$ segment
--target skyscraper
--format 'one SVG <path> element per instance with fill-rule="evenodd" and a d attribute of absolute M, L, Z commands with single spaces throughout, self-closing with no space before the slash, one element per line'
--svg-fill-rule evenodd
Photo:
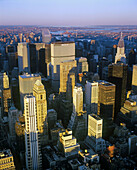
<path fill-rule="evenodd" d="M 137 65 L 133 65 L 133 69 L 132 80 L 132 89 L 135 94 L 137 94 Z"/>
<path fill-rule="evenodd" d="M 103 119 L 102 119 L 98 116 L 95 114 L 89 114 L 88 117 L 88 135 L 86 139 L 86 144 L 91 147 L 91 148 L 95 150 L 95 152 L 103 152 L 106 148 L 105 144 L 105 140 L 102 139 L 103 123 Z"/>
<path fill-rule="evenodd" d="M 75 72 L 72 71 L 72 73 L 71 71 L 68 75 L 67 87 L 67 91 L 66 95 L 67 101 L 68 99 L 71 103 L 73 100 L 73 92 L 75 85 Z"/>
<path fill-rule="evenodd" d="M 49 30 L 47 29 L 43 29 L 42 32 L 42 42 L 45 43 L 49 43 L 51 40 L 51 35 Z"/>
<path fill-rule="evenodd" d="M 82 57 L 81 56 L 78 60 L 77 73 L 80 74 L 78 73 L 88 72 L 88 65 L 87 58 Z"/>
<path fill-rule="evenodd" d="M 115 101 L 115 90 L 116 86 L 113 84 L 109 82 L 101 80 L 98 81 L 99 86 L 98 101 L 98 116 L 99 114 L 102 118 L 106 119 L 110 119 L 111 121 L 114 117 Z"/>
<path fill-rule="evenodd" d="M 21 75 L 19 77 L 19 86 L 20 96 L 21 108 L 23 111 L 24 105 L 24 96 L 28 94 L 32 94 L 33 92 L 33 88 L 36 81 L 39 80 L 41 81 L 41 76 L 38 74 L 29 74 L 25 73 L 27 74 Z"/>
<path fill-rule="evenodd" d="M 24 99 L 24 104 L 25 122 L 25 140 L 26 158 L 26 168 L 29 170 L 34 170 L 41 169 L 41 155 L 39 143 L 38 138 L 39 140 L 38 135 L 37 123 L 36 112 L 36 101 L 34 96 L 30 95 L 26 95 Z"/>
<path fill-rule="evenodd" d="M 66 60 L 75 60 L 75 43 L 73 42 L 55 42 L 57 43 L 52 43 L 51 46 L 51 61 L 52 71 L 51 69 L 52 75 L 52 86 L 54 90 L 54 91 L 58 92 L 59 91 L 60 77 L 60 63 Z"/>
<path fill-rule="evenodd" d="M 118 41 L 117 52 L 115 58 L 115 63 L 117 63 L 117 61 L 122 61 L 120 62 L 126 63 L 125 49 L 124 45 L 124 41 L 122 36 L 122 32 L 121 35 L 119 42 Z"/>
<path fill-rule="evenodd" d="M 86 81 L 85 88 L 85 99 L 86 103 L 87 111 L 91 113 L 97 113 L 98 107 L 98 90 L 99 92 L 98 86 L 98 82 L 94 82 Z"/>
<path fill-rule="evenodd" d="M 83 112 L 83 94 L 82 87 L 80 86 L 75 86 L 73 92 L 73 111 L 74 113 L 78 113 Z"/>
<path fill-rule="evenodd" d="M 46 92 L 44 88 L 44 86 L 41 82 L 40 80 L 37 80 L 34 85 L 33 92 L 33 96 L 35 96 L 36 100 L 36 105 L 37 115 L 36 113 L 37 121 L 37 126 L 39 131 L 41 135 L 40 138 L 41 136 L 41 144 L 47 143 L 48 141 L 48 137 L 47 122 L 47 107 Z"/>
<path fill-rule="evenodd" d="M 22 43 L 18 43 L 18 49 L 17 47 L 18 55 L 18 62 L 19 72 L 26 71 L 30 72 L 30 57 L 29 48 L 29 44 L 24 42 Z"/>
<path fill-rule="evenodd" d="M 68 76 L 69 72 L 76 68 L 77 65 L 75 60 L 71 60 L 73 61 L 67 61 L 61 62 L 60 67 L 60 88 L 59 92 L 62 93 L 66 93 L 67 89 L 67 84 Z"/>
<path fill-rule="evenodd" d="M 120 109 L 124 104 L 126 96 L 126 92 L 127 78 L 127 72 L 128 66 L 126 64 L 120 63 L 116 63 L 118 64 L 110 64 L 108 67 L 109 71 L 108 69 L 108 81 L 116 85 L 115 101 L 115 117 L 117 114 L 120 110 Z"/>

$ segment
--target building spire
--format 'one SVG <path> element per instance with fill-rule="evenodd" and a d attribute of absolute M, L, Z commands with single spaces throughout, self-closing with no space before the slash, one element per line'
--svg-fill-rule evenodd
<path fill-rule="evenodd" d="M 123 33 L 121 31 L 121 38 L 123 38 Z"/>

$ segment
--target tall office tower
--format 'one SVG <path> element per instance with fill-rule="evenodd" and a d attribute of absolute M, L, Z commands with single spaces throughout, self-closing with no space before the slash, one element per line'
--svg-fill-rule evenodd
<path fill-rule="evenodd" d="M 72 134 L 77 138 L 78 142 L 83 141 L 84 141 L 87 135 L 87 112 L 85 111 L 78 113 L 72 113 L 68 126 L 68 129 L 69 127 L 72 131 Z"/>
<path fill-rule="evenodd" d="M 83 92 L 82 87 L 78 86 L 75 86 L 73 92 L 73 112 L 75 113 L 79 113 L 83 111 Z"/>
<path fill-rule="evenodd" d="M 37 120 L 37 124 L 38 130 L 41 135 L 40 138 L 41 136 L 41 144 L 43 145 L 48 142 L 48 134 L 47 119 L 47 107 L 46 92 L 44 88 L 44 86 L 41 82 L 40 80 L 37 80 L 34 85 L 33 92 L 33 96 L 35 96 L 36 100 L 36 108 L 37 112 L 36 116 Z"/>
<path fill-rule="evenodd" d="M 122 36 L 122 32 L 121 35 L 119 42 L 118 41 L 117 52 L 115 58 L 115 63 L 117 63 L 117 61 L 120 61 L 126 64 L 126 59 L 125 52 L 124 41 Z"/>
<path fill-rule="evenodd" d="M 19 77 L 19 86 L 20 96 L 21 108 L 23 112 L 24 106 L 24 96 L 30 94 L 34 93 L 33 92 L 33 88 L 36 81 L 39 80 L 41 81 L 41 76 L 38 74 L 29 74 L 25 73 L 27 74 L 21 75 Z"/>
<path fill-rule="evenodd" d="M 116 85 L 115 101 L 115 117 L 117 114 L 120 110 L 120 109 L 124 104 L 126 96 L 126 92 L 127 78 L 127 72 L 128 66 L 122 63 L 118 63 L 116 64 L 112 64 L 108 66 L 108 75 L 109 79 L 108 77 L 109 82 L 110 82 Z"/>
<path fill-rule="evenodd" d="M 38 59 L 39 61 L 38 66 L 39 70 L 38 68 L 39 72 L 41 72 L 45 77 L 47 74 L 47 69 L 45 61 L 45 48 L 41 48 L 38 52 Z"/>
<path fill-rule="evenodd" d="M 34 44 L 29 44 L 29 49 L 30 63 L 30 69 L 31 73 L 36 73 L 37 69 L 37 64 L 36 66 L 37 62 L 36 49 L 36 45 Z"/>
<path fill-rule="evenodd" d="M 8 113 L 8 110 L 11 104 L 11 89 L 9 87 L 9 81 L 8 74 L 7 76 L 5 72 L 3 75 L 3 91 L 2 89 L 3 95 L 3 109 L 5 113 Z"/>
<path fill-rule="evenodd" d="M 89 71 L 95 73 L 97 73 L 97 64 L 96 59 L 90 59 L 89 64 Z"/>
<path fill-rule="evenodd" d="M 133 69 L 132 78 L 132 89 L 135 94 L 137 94 L 137 65 L 133 65 Z"/>
<path fill-rule="evenodd" d="M 18 62 L 19 72 L 26 71 L 30 72 L 30 57 L 29 48 L 29 44 L 24 42 L 25 43 L 18 43 L 18 49 L 17 47 L 18 55 Z"/>
<path fill-rule="evenodd" d="M 65 157 L 69 158 L 72 157 L 77 156 L 80 149 L 80 146 L 77 142 L 76 138 L 72 136 L 72 131 L 70 129 L 66 129 L 66 131 L 64 132 L 59 133 L 59 137 L 58 146 L 59 150 L 63 152 L 65 156 Z"/>
<path fill-rule="evenodd" d="M 3 74 L 3 89 L 8 89 L 9 87 L 9 79 L 7 74 L 6 76 L 6 72 L 4 73 Z"/>
<path fill-rule="evenodd" d="M 45 61 L 47 64 L 51 62 L 51 44 L 45 44 Z"/>
<path fill-rule="evenodd" d="M 51 35 L 49 30 L 47 29 L 42 29 L 42 42 L 45 43 L 50 43 L 51 39 Z"/>
<path fill-rule="evenodd" d="M 36 108 L 36 101 L 34 96 L 30 95 L 26 95 L 24 98 L 24 104 L 25 122 L 25 141 L 26 159 L 26 168 L 29 170 L 34 170 L 41 169 L 41 156 L 39 140 L 38 133 L 37 125 Z"/>
<path fill-rule="evenodd" d="M 68 74 L 67 88 L 66 99 L 71 102 L 73 101 L 73 92 L 75 85 L 75 71 L 74 73 L 73 71 Z"/>
<path fill-rule="evenodd" d="M 18 111 L 14 106 L 13 104 L 9 109 L 8 116 L 8 118 L 9 122 L 8 120 L 9 126 L 9 143 L 14 142 L 16 139 L 15 124 L 18 117 Z"/>
<path fill-rule="evenodd" d="M 134 64 L 136 64 L 136 53 L 134 49 L 132 48 L 129 54 L 128 60 L 128 64 L 131 68 L 133 65 Z"/>
<path fill-rule="evenodd" d="M 56 42 L 51 44 L 51 60 L 52 72 L 51 70 L 52 78 L 52 86 L 54 90 L 54 91 L 58 92 L 59 91 L 60 77 L 60 63 L 66 60 L 75 60 L 75 43 L 73 42 Z"/>
<path fill-rule="evenodd" d="M 98 94 L 99 88 L 98 90 L 99 86 L 98 88 L 98 82 L 94 82 L 86 81 L 85 88 L 85 98 L 87 110 L 88 113 L 96 113 L 97 115 L 98 107 Z"/>
<path fill-rule="evenodd" d="M 15 170 L 17 168 L 15 168 L 13 156 L 10 150 L 11 149 L 6 149 L 8 150 L 4 150 L 0 151 L 0 170 L 9 169 Z"/>
<path fill-rule="evenodd" d="M 96 152 L 100 152 L 101 154 L 106 148 L 105 141 L 106 140 L 102 139 L 103 123 L 103 119 L 102 119 L 98 116 L 95 114 L 89 114 L 88 117 L 88 135 L 85 141 L 86 141 L 86 144 L 90 147 Z"/>
<path fill-rule="evenodd" d="M 115 57 L 117 52 L 117 45 L 113 45 L 112 54 L 113 58 L 112 59 L 112 63 L 116 62 L 115 61 Z"/>
<path fill-rule="evenodd" d="M 77 70 L 78 75 L 79 73 L 88 72 L 88 65 L 87 58 L 81 57 L 78 59 Z"/>
<path fill-rule="evenodd" d="M 114 119 L 114 115 L 115 103 L 115 92 L 116 86 L 113 84 L 109 82 L 101 80 L 99 80 L 98 83 L 99 87 L 98 100 L 98 116 L 99 114 L 102 118 L 106 119 L 110 119 L 110 120 Z"/>
<path fill-rule="evenodd" d="M 135 125 L 136 123 L 137 125 L 137 105 L 136 101 L 132 100 L 133 99 L 130 99 L 126 100 L 123 107 L 121 107 L 120 112 L 118 114 L 117 119 L 117 123 L 125 123 L 127 128 L 129 128 L 129 129 L 134 127 Z"/>
<path fill-rule="evenodd" d="M 102 78 L 102 76 L 103 68 L 109 65 L 108 59 L 105 57 L 104 57 L 100 60 L 99 65 L 99 74 L 101 80 Z"/>
<path fill-rule="evenodd" d="M 67 89 L 67 84 L 68 76 L 69 72 L 73 70 L 77 67 L 76 60 L 71 60 L 73 61 L 65 61 L 61 62 L 60 67 L 60 88 L 59 92 L 62 93 L 66 93 Z"/>

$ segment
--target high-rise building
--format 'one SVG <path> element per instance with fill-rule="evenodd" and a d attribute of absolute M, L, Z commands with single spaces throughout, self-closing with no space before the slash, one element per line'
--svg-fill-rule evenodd
<path fill-rule="evenodd" d="M 15 124 L 18 117 L 18 111 L 14 106 L 13 104 L 9 109 L 8 116 L 9 130 L 9 141 L 12 142 L 16 140 L 16 139 Z"/>
<path fill-rule="evenodd" d="M 88 72 L 88 65 L 87 58 L 81 57 L 78 59 L 77 70 L 78 75 L 79 73 Z"/>
<path fill-rule="evenodd" d="M 24 104 L 25 122 L 25 140 L 26 158 L 26 168 L 29 170 L 34 170 L 41 169 L 41 156 L 39 140 L 38 133 L 37 125 L 36 106 L 36 101 L 34 96 L 30 95 L 26 95 L 24 99 Z"/>
<path fill-rule="evenodd" d="M 43 29 L 42 32 L 42 42 L 45 43 L 49 43 L 51 40 L 51 35 L 49 30 L 47 29 Z"/>
<path fill-rule="evenodd" d="M 137 94 L 137 65 L 133 65 L 133 69 L 132 80 L 132 89 L 135 94 Z"/>
<path fill-rule="evenodd" d="M 78 113 L 83 112 L 83 91 L 81 86 L 75 86 L 73 92 L 73 111 L 74 113 Z"/>
<path fill-rule="evenodd" d="M 30 94 L 34 93 L 33 92 L 33 88 L 36 81 L 39 80 L 41 81 L 41 76 L 38 74 L 29 74 L 25 73 L 27 74 L 21 75 L 19 77 L 19 86 L 20 96 L 21 108 L 23 111 L 24 105 L 24 96 Z"/>
<path fill-rule="evenodd" d="M 0 151 L 0 170 L 9 169 L 15 170 L 15 168 L 13 156 L 10 150 L 11 149 L 6 149 L 8 150 L 4 150 Z"/>
<path fill-rule="evenodd" d="M 66 99 L 71 102 L 73 101 L 73 92 L 75 85 L 75 71 L 74 73 L 73 71 L 68 74 L 67 88 Z"/>
<path fill-rule="evenodd" d="M 3 89 L 3 102 L 4 112 L 7 113 L 8 113 L 9 108 L 11 105 L 11 89 L 9 88 L 7 89 Z"/>
<path fill-rule="evenodd" d="M 132 48 L 129 54 L 128 59 L 128 63 L 130 67 L 132 67 L 134 63 L 135 65 L 136 61 L 136 53 L 134 49 Z"/>
<path fill-rule="evenodd" d="M 117 61 L 122 61 L 120 62 L 126 63 L 125 49 L 124 45 L 124 41 L 122 36 L 122 32 L 121 35 L 119 42 L 118 41 L 117 52 L 115 58 L 115 63 L 117 63 Z"/>
<path fill-rule="evenodd" d="M 67 89 L 67 84 L 68 76 L 69 72 L 76 68 L 77 64 L 76 65 L 76 60 L 71 60 L 73 61 L 67 61 L 61 62 L 60 67 L 60 91 L 59 89 L 60 93 L 66 93 Z"/>
<path fill-rule="evenodd" d="M 3 74 L 3 89 L 8 89 L 9 87 L 9 79 L 7 74 L 6 76 L 6 72 L 4 73 Z"/>
<path fill-rule="evenodd" d="M 90 147 L 96 152 L 102 152 L 106 149 L 105 140 L 102 139 L 103 123 L 103 119 L 102 119 L 98 116 L 95 114 L 89 114 L 88 117 L 88 135 L 86 139 L 86 144 Z"/>
<path fill-rule="evenodd" d="M 115 103 L 115 92 L 116 86 L 113 84 L 109 82 L 101 80 L 99 80 L 98 83 L 99 88 L 98 99 L 98 116 L 99 114 L 102 118 L 107 119 L 112 119 L 110 120 L 114 119 L 114 115 Z"/>
<path fill-rule="evenodd" d="M 103 68 L 108 66 L 109 64 L 108 59 L 105 57 L 104 57 L 100 60 L 99 65 L 99 74 L 101 81 L 102 79 Z"/>
<path fill-rule="evenodd" d="M 91 113 L 97 113 L 98 107 L 98 90 L 99 92 L 98 87 L 99 89 L 98 84 L 98 82 L 86 81 L 85 88 L 85 99 L 86 103 L 87 111 Z"/>
<path fill-rule="evenodd" d="M 120 63 L 116 63 L 118 64 L 110 64 L 108 67 L 108 81 L 116 85 L 115 101 L 115 117 L 117 114 L 120 110 L 120 109 L 124 104 L 126 98 L 126 94 L 127 78 L 127 72 L 128 66 L 126 64 Z"/>
<path fill-rule="evenodd" d="M 52 71 L 51 69 L 52 75 L 52 86 L 54 90 L 54 91 L 58 92 L 59 91 L 60 77 L 60 63 L 67 60 L 75 60 L 75 43 L 73 42 L 56 42 L 51 44 L 51 61 Z"/>
<path fill-rule="evenodd" d="M 59 137 L 58 146 L 59 150 L 63 152 L 65 156 L 65 157 L 69 158 L 67 157 L 72 157 L 77 156 L 80 149 L 80 146 L 77 142 L 76 138 L 72 136 L 72 131 L 70 129 L 66 129 L 66 131 L 59 133 Z"/>
<path fill-rule="evenodd" d="M 48 137 L 47 122 L 47 107 L 46 92 L 44 88 L 44 86 L 41 82 L 40 80 L 37 80 L 34 85 L 33 92 L 33 96 L 35 96 L 36 100 L 36 105 L 37 115 L 36 113 L 37 120 L 37 124 L 38 130 L 41 135 L 40 138 L 41 136 L 41 144 L 47 143 L 48 141 Z"/>
<path fill-rule="evenodd" d="M 30 69 L 31 73 L 36 73 L 37 69 L 37 65 L 36 67 L 37 62 L 36 49 L 36 45 L 34 44 L 29 44 L 29 49 L 30 63 Z"/>
<path fill-rule="evenodd" d="M 22 43 L 18 43 L 18 51 L 17 49 L 18 53 L 18 62 L 19 72 L 26 71 L 30 72 L 30 57 L 29 48 L 29 44 L 24 42 Z"/>

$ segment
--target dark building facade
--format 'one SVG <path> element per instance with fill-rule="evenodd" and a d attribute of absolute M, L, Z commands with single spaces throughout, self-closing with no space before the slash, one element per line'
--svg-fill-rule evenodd
<path fill-rule="evenodd" d="M 110 64 L 108 67 L 108 75 L 109 79 L 108 77 L 109 82 L 110 82 L 116 85 L 115 101 L 115 117 L 119 111 L 124 104 L 126 97 L 126 93 L 127 79 L 127 75 L 128 65 L 126 64 L 120 63 L 116 63 L 118 64 Z"/>

